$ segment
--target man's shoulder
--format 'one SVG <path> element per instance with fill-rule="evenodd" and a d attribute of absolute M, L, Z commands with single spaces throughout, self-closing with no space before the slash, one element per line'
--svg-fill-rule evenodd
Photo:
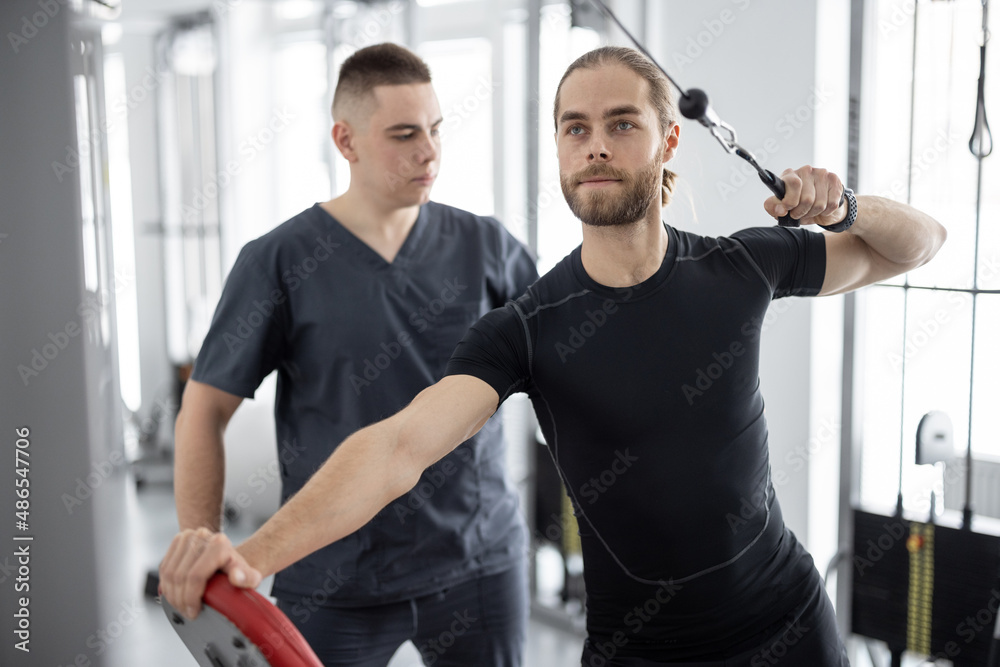
<path fill-rule="evenodd" d="M 429 220 L 441 225 L 453 225 L 466 228 L 476 228 L 487 229 L 491 231 L 503 231 L 503 226 L 494 216 L 479 215 L 463 209 L 434 201 L 429 201 L 424 206 Z"/>
<path fill-rule="evenodd" d="M 280 246 L 286 243 L 299 241 L 304 238 L 308 239 L 315 236 L 320 231 L 329 231 L 329 224 L 324 224 L 323 215 L 327 215 L 321 208 L 319 204 L 315 204 L 284 221 L 247 244 L 262 247 Z"/>
<path fill-rule="evenodd" d="M 342 244 L 343 239 L 338 228 L 330 224 L 332 219 L 316 204 L 284 221 L 260 236 L 246 243 L 240 254 L 250 256 L 264 265 L 282 265 L 291 262 L 301 262 L 305 257 L 324 258 L 335 252 Z"/>
<path fill-rule="evenodd" d="M 587 290 L 577 279 L 574 272 L 573 264 L 580 251 L 579 245 L 575 250 L 568 254 L 530 286 L 524 294 L 515 302 L 522 314 L 528 317 L 534 317 L 540 310 L 551 308 L 555 305 L 565 301 L 571 295 Z"/>
<path fill-rule="evenodd" d="M 684 230 L 674 229 L 674 233 L 678 243 L 677 258 L 692 259 L 703 258 L 719 250 L 723 251 L 722 255 L 729 255 L 738 250 L 738 254 L 761 243 L 770 244 L 784 239 L 785 235 L 792 235 L 797 232 L 788 228 L 776 226 L 755 226 L 744 228 L 726 235 L 712 236 L 703 235 Z"/>

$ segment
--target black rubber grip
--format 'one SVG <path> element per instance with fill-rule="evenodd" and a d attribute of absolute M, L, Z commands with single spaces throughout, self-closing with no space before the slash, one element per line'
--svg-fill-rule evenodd
<path fill-rule="evenodd" d="M 784 198 L 785 193 L 785 185 L 781 178 L 777 176 L 770 171 L 765 169 L 763 173 L 759 173 L 760 178 L 775 195 L 779 200 Z M 779 226 L 788 227 L 799 227 L 799 221 L 786 214 L 778 219 Z"/>
<path fill-rule="evenodd" d="M 696 120 L 701 119 L 707 111 L 709 107 L 709 102 L 707 94 L 701 89 L 692 88 L 684 92 L 678 102 L 679 109 L 684 117 L 689 119 Z"/>

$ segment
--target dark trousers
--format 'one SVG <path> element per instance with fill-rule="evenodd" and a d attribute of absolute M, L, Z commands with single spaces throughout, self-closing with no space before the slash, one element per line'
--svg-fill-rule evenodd
<path fill-rule="evenodd" d="M 526 571 L 523 565 L 500 573 L 471 580 L 434 594 L 384 605 L 346 608 L 323 607 L 303 618 L 301 613 L 291 614 L 294 602 L 278 601 L 277 605 L 294 623 L 326 667 L 385 667 L 399 646 L 407 640 L 412 640 L 427 667 L 520 667 L 523 663 L 528 608 Z"/>
<path fill-rule="evenodd" d="M 672 661 L 667 651 L 657 659 L 613 655 L 609 658 L 609 650 L 601 651 L 600 647 L 608 644 L 587 639 L 581 660 L 583 667 L 656 667 L 660 666 L 683 667 L 850 667 L 843 643 L 839 635 L 834 611 L 817 572 L 805 597 L 795 609 L 777 623 L 761 631 L 758 636 L 736 647 L 702 658 L 688 658 Z"/>

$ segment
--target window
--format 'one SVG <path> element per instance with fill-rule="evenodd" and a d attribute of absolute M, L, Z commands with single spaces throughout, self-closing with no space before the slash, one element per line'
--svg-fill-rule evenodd
<path fill-rule="evenodd" d="M 860 341 L 865 352 L 864 372 L 857 382 L 863 393 L 861 504 L 895 505 L 901 445 L 903 453 L 903 491 L 907 510 L 927 511 L 929 496 L 919 490 L 921 475 L 913 463 L 916 428 L 923 413 L 942 409 L 953 420 L 956 450 L 963 453 L 970 437 L 975 457 L 1000 457 L 1000 383 L 996 379 L 1000 366 L 995 344 L 1000 318 L 1000 295 L 975 292 L 1000 289 L 1000 228 L 993 223 L 1000 215 L 1000 162 L 984 159 L 977 262 L 977 162 L 968 145 L 974 124 L 982 18 L 980 3 L 900 3 L 878 0 L 872 52 L 868 62 L 863 96 L 860 191 L 909 202 L 942 222 L 950 234 L 945 246 L 931 264 L 868 290 L 860 301 L 863 328 Z M 1000 87 L 986 85 L 986 109 L 1000 106 Z M 987 71 L 1000 67 L 997 49 L 991 50 Z M 975 343 L 973 347 L 973 303 L 975 307 Z M 912 79 L 899 73 L 914 71 Z"/>

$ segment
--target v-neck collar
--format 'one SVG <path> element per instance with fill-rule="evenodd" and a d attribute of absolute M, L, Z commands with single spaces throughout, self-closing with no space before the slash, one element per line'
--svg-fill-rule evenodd
<path fill-rule="evenodd" d="M 357 236 L 319 203 L 315 203 L 314 207 L 330 226 L 351 250 L 358 259 L 373 270 L 398 269 L 406 269 L 417 255 L 423 240 L 427 217 L 426 204 L 420 206 L 417 218 L 392 261 L 389 262 L 373 248 Z"/>

